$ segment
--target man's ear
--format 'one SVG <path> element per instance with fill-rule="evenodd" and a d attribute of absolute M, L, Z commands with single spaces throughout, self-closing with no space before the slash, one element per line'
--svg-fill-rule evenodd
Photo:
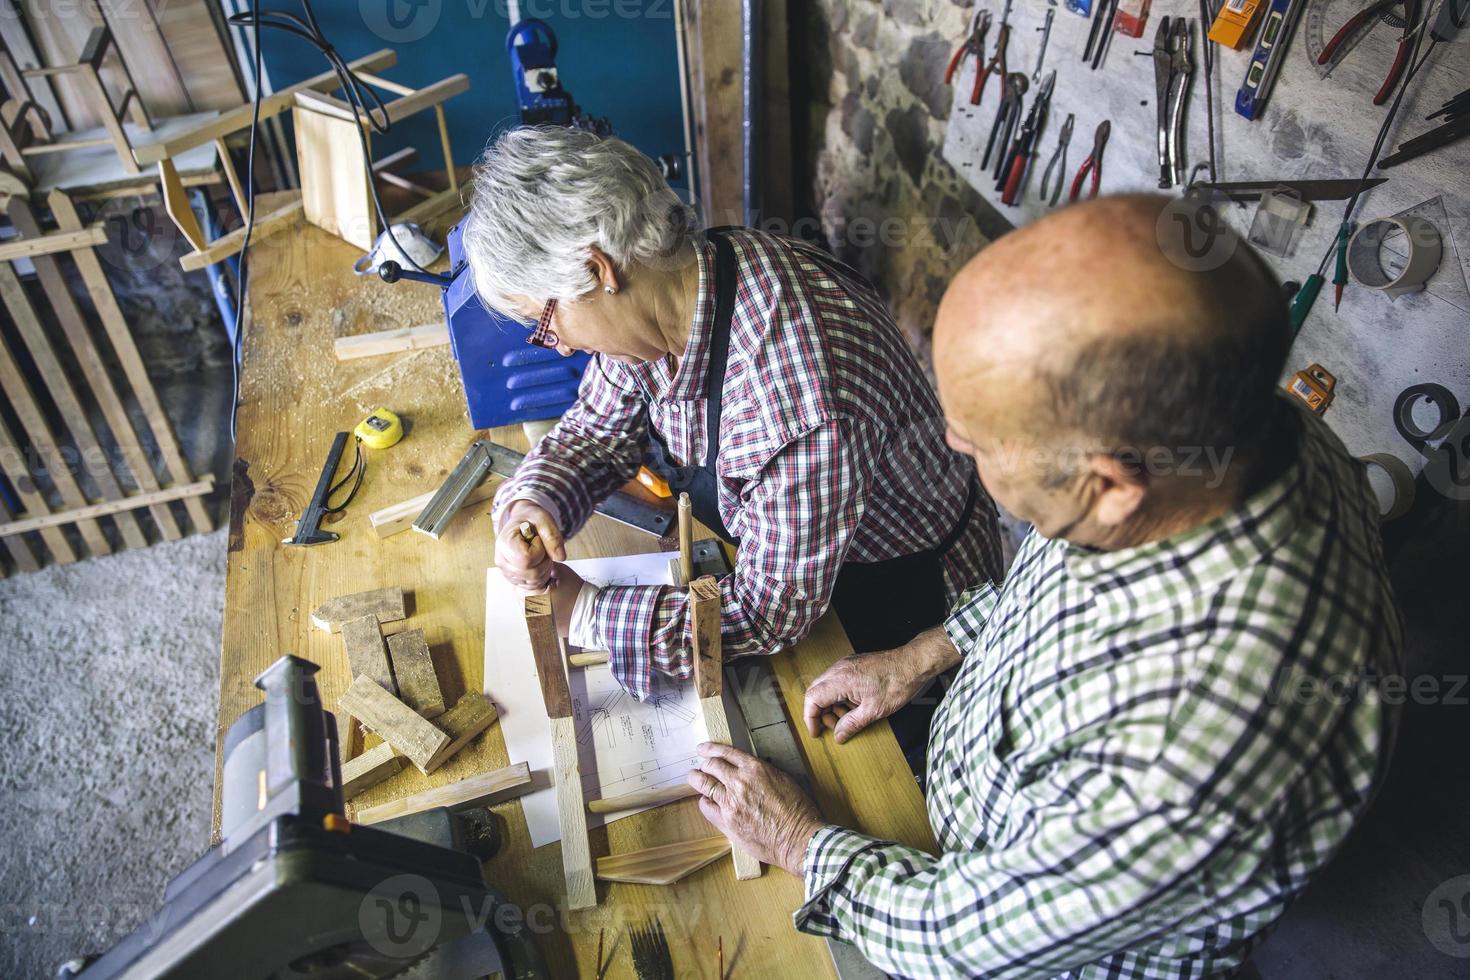
<path fill-rule="evenodd" d="M 1096 494 L 1093 510 L 1094 519 L 1101 525 L 1108 527 L 1121 526 L 1138 512 L 1149 490 L 1149 478 L 1145 469 L 1106 453 L 1091 453 L 1088 458 L 1088 466 Z"/>
<path fill-rule="evenodd" d="M 622 285 L 617 267 L 611 258 L 597 246 L 593 245 L 589 249 L 589 255 L 588 262 L 589 268 L 597 282 L 597 289 L 618 291 Z"/>

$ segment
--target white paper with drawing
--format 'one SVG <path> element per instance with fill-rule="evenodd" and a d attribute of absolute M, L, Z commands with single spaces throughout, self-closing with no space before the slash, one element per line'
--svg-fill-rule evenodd
<path fill-rule="evenodd" d="M 591 800 L 684 781 L 696 758 L 695 746 L 707 737 L 693 685 L 656 677 L 655 696 L 641 704 L 617 685 L 607 664 L 569 671 L 585 797 Z M 497 705 L 510 762 L 527 762 L 543 781 L 552 766 L 551 734 L 528 637 L 521 594 L 492 566 L 487 577 L 485 692 Z M 599 586 L 671 584 L 669 561 L 677 552 L 569 561 L 585 580 Z M 554 787 L 546 787 L 521 797 L 534 848 L 561 839 Z M 588 813 L 591 827 L 638 811 L 632 810 L 604 817 Z"/>

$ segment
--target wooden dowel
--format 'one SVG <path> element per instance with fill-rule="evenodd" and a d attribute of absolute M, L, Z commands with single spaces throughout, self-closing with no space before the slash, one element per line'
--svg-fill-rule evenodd
<path fill-rule="evenodd" d="M 641 807 L 662 805 L 698 795 L 697 791 L 685 782 L 671 785 L 640 790 L 612 797 L 589 801 L 586 807 L 593 813 L 611 813 Z"/>
<path fill-rule="evenodd" d="M 678 502 L 678 525 L 681 573 L 683 580 L 680 584 L 687 585 L 693 581 L 694 577 L 692 550 L 692 503 L 687 492 L 680 494 Z"/>
<path fill-rule="evenodd" d="M 610 656 L 608 651 L 581 651 L 581 652 L 569 654 L 567 658 L 569 665 L 575 667 L 584 667 L 604 664 L 609 662 Z"/>

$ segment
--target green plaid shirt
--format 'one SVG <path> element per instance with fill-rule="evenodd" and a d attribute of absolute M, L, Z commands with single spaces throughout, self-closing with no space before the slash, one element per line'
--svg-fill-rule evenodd
<path fill-rule="evenodd" d="M 1376 504 L 1360 466 L 1319 419 L 1292 411 L 1298 452 L 1292 467 L 1229 515 L 1170 539 L 1109 553 L 1029 535 L 1001 587 L 983 586 L 963 598 L 945 626 L 965 660 L 934 721 L 929 748 L 928 808 L 941 857 L 829 825 L 814 836 L 806 852 L 806 903 L 794 916 L 800 930 L 853 942 L 878 968 L 903 976 L 1184 978 L 1227 972 L 1240 965 L 1345 837 L 1370 798 L 1390 743 L 1395 712 L 1378 695 L 1376 680 L 1399 671 L 1401 623 L 1382 561 Z"/>

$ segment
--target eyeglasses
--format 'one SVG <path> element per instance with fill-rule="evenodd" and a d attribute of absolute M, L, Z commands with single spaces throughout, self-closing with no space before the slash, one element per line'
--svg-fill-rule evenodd
<path fill-rule="evenodd" d="M 547 349 L 555 349 L 559 343 L 559 339 L 551 327 L 552 319 L 557 308 L 557 300 L 553 298 L 547 301 L 527 340 L 528 344 Z"/>

